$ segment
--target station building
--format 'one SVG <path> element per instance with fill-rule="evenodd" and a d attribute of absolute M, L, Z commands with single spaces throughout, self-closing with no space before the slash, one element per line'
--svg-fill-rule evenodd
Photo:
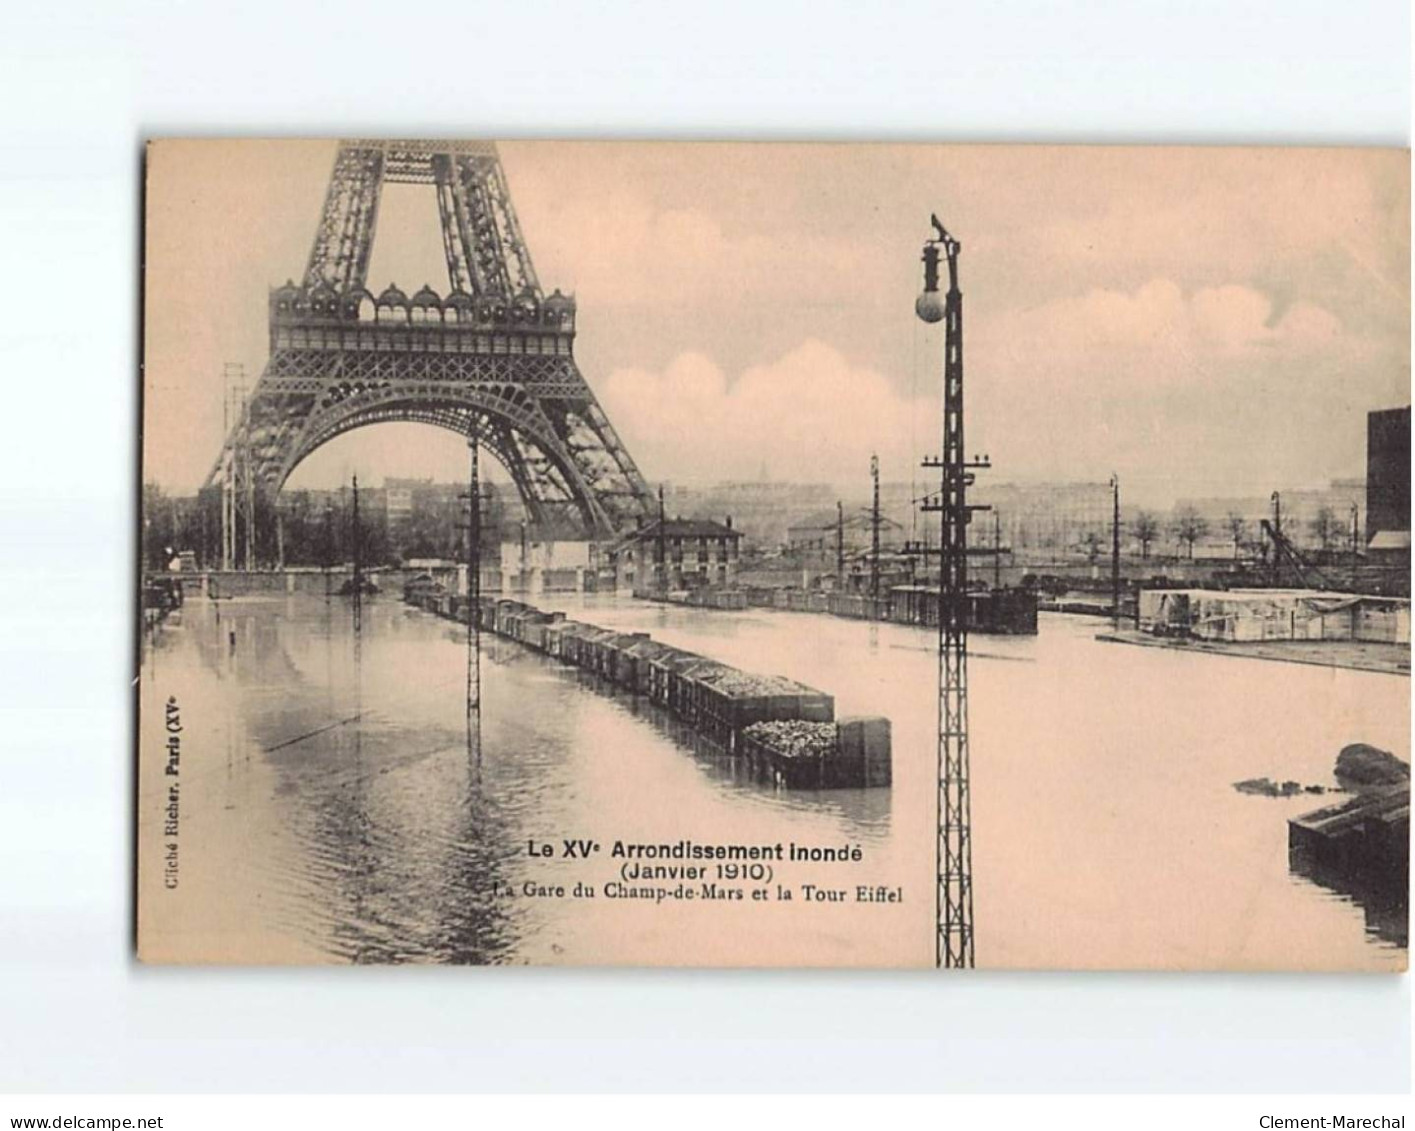
<path fill-rule="evenodd" d="M 616 590 L 651 591 L 655 589 L 680 590 L 710 586 L 731 586 L 735 581 L 740 560 L 741 533 L 734 529 L 730 515 L 723 524 L 709 519 L 685 519 L 680 517 L 647 521 L 607 548 L 603 562 Z"/>

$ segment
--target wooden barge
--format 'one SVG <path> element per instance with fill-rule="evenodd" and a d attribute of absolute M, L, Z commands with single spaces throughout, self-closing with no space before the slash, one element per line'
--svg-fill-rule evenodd
<path fill-rule="evenodd" d="M 1289 855 L 1294 864 L 1312 864 L 1336 873 L 1403 890 L 1408 881 L 1409 847 L 1410 787 L 1408 782 L 1362 790 L 1353 798 L 1289 820 Z"/>

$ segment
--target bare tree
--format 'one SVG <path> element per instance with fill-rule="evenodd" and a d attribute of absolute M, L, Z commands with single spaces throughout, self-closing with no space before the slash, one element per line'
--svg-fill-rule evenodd
<path fill-rule="evenodd" d="M 1177 541 L 1187 547 L 1189 560 L 1193 560 L 1195 543 L 1209 532 L 1208 522 L 1192 507 L 1185 507 L 1176 513 L 1171 530 Z"/>
<path fill-rule="evenodd" d="M 1343 533 L 1341 524 L 1338 520 L 1334 511 L 1329 506 L 1322 506 L 1308 525 L 1309 531 L 1319 544 L 1323 551 L 1329 551 L 1333 545 Z"/>
<path fill-rule="evenodd" d="M 1242 545 L 1246 539 L 1248 528 L 1247 520 L 1240 514 L 1235 511 L 1229 511 L 1225 518 L 1225 527 L 1231 537 L 1234 549 L 1234 559 L 1237 560 L 1240 556 Z"/>
<path fill-rule="evenodd" d="M 1136 514 L 1133 522 L 1132 529 L 1135 538 L 1140 543 L 1142 559 L 1148 559 L 1151 544 L 1158 538 L 1160 531 L 1159 524 L 1154 514 L 1147 511 L 1141 511 Z"/>

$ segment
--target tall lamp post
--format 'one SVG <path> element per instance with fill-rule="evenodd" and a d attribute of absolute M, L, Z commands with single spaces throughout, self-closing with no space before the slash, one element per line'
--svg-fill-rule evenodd
<path fill-rule="evenodd" d="M 924 287 L 915 304 L 916 315 L 926 323 L 945 322 L 943 389 L 942 453 L 938 460 L 924 459 L 924 466 L 940 470 L 938 502 L 922 508 L 941 512 L 939 619 L 938 736 L 939 816 L 937 863 L 937 963 L 943 968 L 972 968 L 974 953 L 967 684 L 967 528 L 973 511 L 987 509 L 966 504 L 966 488 L 973 482 L 973 469 L 989 466 L 985 458 L 969 460 L 964 453 L 964 412 L 962 298 L 958 283 L 959 243 L 934 216 L 930 218 L 937 235 L 923 247 Z M 944 296 L 939 294 L 939 254 L 946 256 L 950 287 Z"/>

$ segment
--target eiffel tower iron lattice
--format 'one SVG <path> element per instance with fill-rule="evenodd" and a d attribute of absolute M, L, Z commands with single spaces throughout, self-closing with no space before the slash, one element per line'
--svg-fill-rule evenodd
<path fill-rule="evenodd" d="M 519 226 L 496 146 L 489 142 L 349 140 L 340 143 L 303 280 L 273 289 L 269 296 L 270 357 L 241 418 L 227 436 L 206 485 L 221 483 L 235 451 L 240 451 L 263 495 L 274 496 L 300 462 L 328 441 L 361 427 L 387 422 L 419 422 L 480 438 L 481 446 L 505 466 L 533 523 L 555 530 L 574 529 L 594 537 L 607 536 L 652 513 L 651 491 L 577 366 L 573 353 L 577 304 L 572 296 L 543 293 Z M 392 284 L 375 296 L 366 285 L 383 184 L 426 184 L 435 189 L 450 290 L 442 295 L 425 285 L 410 296 Z"/>

